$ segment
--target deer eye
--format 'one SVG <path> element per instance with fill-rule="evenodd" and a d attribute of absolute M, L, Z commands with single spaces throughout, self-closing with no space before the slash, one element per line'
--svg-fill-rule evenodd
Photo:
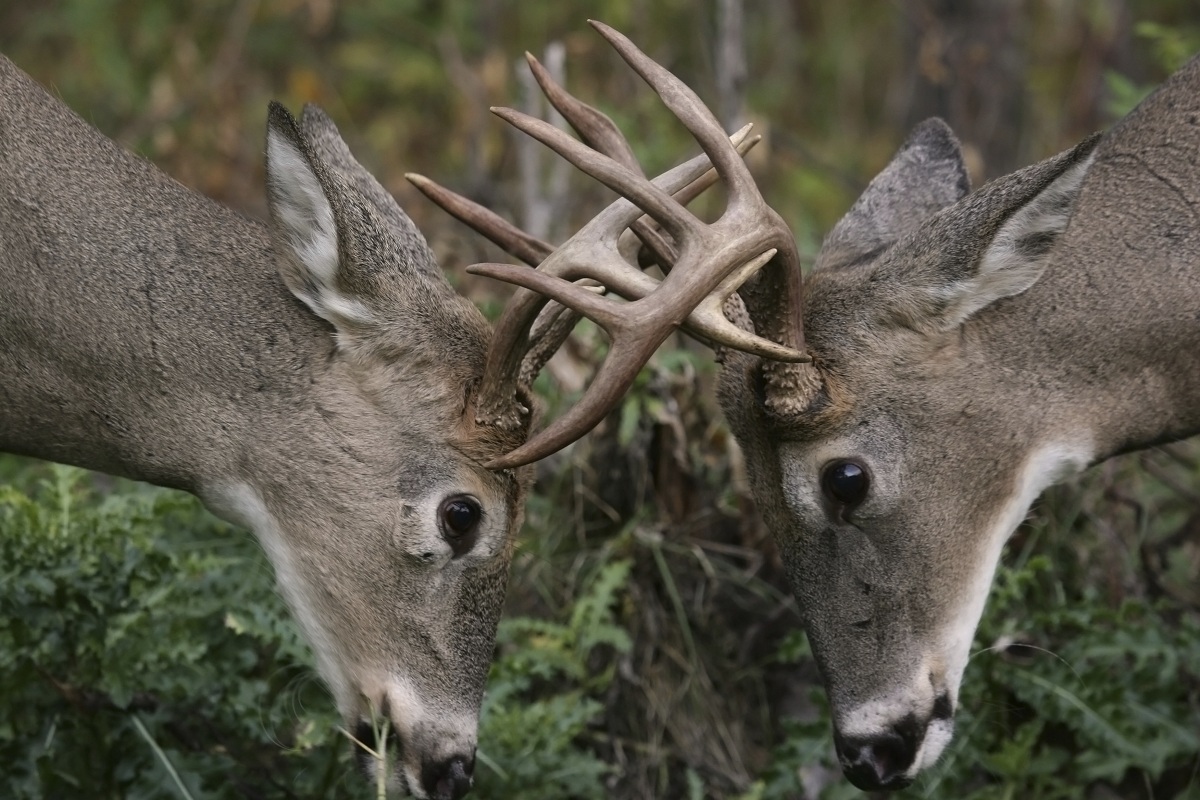
<path fill-rule="evenodd" d="M 850 508 L 858 505 L 866 498 L 870 483 L 868 474 L 864 466 L 854 461 L 840 460 L 831 463 L 825 467 L 822 476 L 822 487 L 827 497 L 835 503 L 845 508 Z"/>
<path fill-rule="evenodd" d="M 474 544 L 476 532 L 483 515 L 482 509 L 477 500 L 468 496 L 456 496 L 443 501 L 439 513 L 442 536 L 450 545 L 456 557 L 470 550 Z"/>

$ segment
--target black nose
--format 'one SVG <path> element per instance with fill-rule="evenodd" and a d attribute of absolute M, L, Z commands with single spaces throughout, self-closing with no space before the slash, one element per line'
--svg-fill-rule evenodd
<path fill-rule="evenodd" d="M 443 762 L 424 764 L 422 770 L 422 784 L 428 796 L 433 800 L 458 800 L 468 793 L 473 782 L 474 755 L 468 756 L 455 756 Z"/>
<path fill-rule="evenodd" d="M 924 726 L 905 720 L 891 730 L 875 736 L 845 738 L 835 734 L 835 743 L 841 765 L 846 776 L 855 786 L 864 791 L 897 790 L 908 786 L 913 780 L 905 775 L 912 764 L 924 734 Z"/>

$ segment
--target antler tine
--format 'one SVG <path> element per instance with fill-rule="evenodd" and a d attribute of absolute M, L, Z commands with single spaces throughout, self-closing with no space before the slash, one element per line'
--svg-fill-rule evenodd
<path fill-rule="evenodd" d="M 676 239 L 681 239 L 686 231 L 696 229 L 700 224 L 660 188 L 615 160 L 586 146 L 552 125 L 543 121 L 509 108 L 495 107 L 491 111 L 511 125 L 541 142 L 578 168 L 631 201 L 652 217 Z"/>
<path fill-rule="evenodd" d="M 705 191 L 719 180 L 720 176 L 716 169 L 711 169 L 672 196 L 682 205 L 687 206 Z M 747 136 L 754 123 L 747 123 L 744 127 L 729 138 L 740 158 L 744 158 L 747 153 L 762 141 L 762 135 Z"/>
<path fill-rule="evenodd" d="M 457 219 L 483 235 L 502 249 L 534 268 L 553 252 L 553 247 L 522 230 L 488 209 L 438 184 L 427 177 L 414 173 L 406 173 L 404 177 L 427 197 Z"/>
<path fill-rule="evenodd" d="M 555 301 L 588 317 L 610 332 L 622 329 L 623 323 L 617 311 L 620 306 L 605 300 L 599 295 L 578 283 L 560 278 L 540 270 L 531 270 L 515 265 L 500 263 L 476 263 L 467 268 L 470 273 L 506 282 L 524 288 Z"/>
<path fill-rule="evenodd" d="M 784 345 L 803 353 L 804 343 L 802 318 L 803 288 L 800 262 L 794 238 L 782 219 L 767 206 L 745 164 L 729 145 L 723 130 L 710 111 L 689 87 L 646 55 L 621 33 L 598 21 L 590 20 L 590 24 L 614 47 L 621 56 L 654 90 L 697 140 L 729 188 L 729 202 L 724 218 L 751 220 L 751 238 L 779 249 L 779 257 L 770 276 L 770 291 L 777 297 L 772 303 L 779 313 L 770 315 L 778 318 L 778 335 Z M 664 280 L 664 285 L 671 281 L 673 273 Z"/>
<path fill-rule="evenodd" d="M 549 72 L 532 53 L 526 52 L 525 57 L 532 74 L 549 102 L 566 120 L 586 144 L 644 177 L 644 173 L 629 143 L 612 120 L 596 108 L 577 99 L 556 82 Z"/>
<path fill-rule="evenodd" d="M 709 109 L 691 89 L 670 72 L 647 56 L 621 33 L 599 21 L 589 20 L 589 24 L 601 34 L 626 62 L 651 86 L 671 112 L 681 121 L 709 156 L 717 170 L 729 185 L 731 205 L 738 197 L 749 192 L 753 197 L 758 195 L 753 179 L 743 161 L 733 149 L 726 134 Z"/>

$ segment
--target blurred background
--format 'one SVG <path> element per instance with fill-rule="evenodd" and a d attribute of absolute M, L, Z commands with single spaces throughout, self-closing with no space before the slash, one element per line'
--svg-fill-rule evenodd
<path fill-rule="evenodd" d="M 92 124 L 184 183 L 252 216 L 265 216 L 261 158 L 267 101 L 325 106 L 356 154 L 424 230 L 454 284 L 495 316 L 507 290 L 462 272 L 466 264 L 503 257 L 414 192 L 402 175 L 420 171 L 556 243 L 597 212 L 612 195 L 509 132 L 487 109 L 504 104 L 542 113 L 523 66 L 526 49 L 552 67 L 571 90 L 618 121 L 651 175 L 699 151 L 686 133 L 584 20 L 609 22 L 699 92 L 730 129 L 751 120 L 765 140 L 748 158 L 766 198 L 794 228 L 805 259 L 919 120 L 941 115 L 961 137 L 975 184 L 1053 154 L 1115 121 L 1200 47 L 1200 6 L 1192 0 L 895 0 L 891 2 L 605 2 L 245 0 L 6 0 L 0 7 L 0 50 Z M 657 355 L 619 411 L 578 446 L 543 463 L 519 548 L 484 717 L 475 797 L 845 798 L 861 796 L 836 771 L 823 696 L 774 553 L 743 482 L 739 456 L 712 399 L 712 353 L 680 338 Z M 18 797 L 356 797 L 368 794 L 256 546 L 181 495 L 0 455 L 0 795 Z M 1191 441 L 1117 459 L 1046 495 L 1009 545 L 963 687 L 958 738 L 941 765 L 905 796 L 993 798 L 1200 798 L 1200 449 Z M 552 414 L 576 397 L 604 353 L 604 339 L 584 322 L 538 384 Z M 717 196 L 701 204 L 702 214 L 720 211 Z"/>

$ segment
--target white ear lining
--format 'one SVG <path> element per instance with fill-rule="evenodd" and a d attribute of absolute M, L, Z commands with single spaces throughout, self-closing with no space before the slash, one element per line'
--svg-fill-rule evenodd
<path fill-rule="evenodd" d="M 267 141 L 267 179 L 276 219 L 296 264 L 303 272 L 303 286 L 288 284 L 295 295 L 305 303 L 313 312 L 337 326 L 349 322 L 367 322 L 373 317 L 367 307 L 358 300 L 346 296 L 337 289 L 336 280 L 339 263 L 338 239 L 332 206 L 308 160 L 294 144 L 277 131 L 269 130 Z"/>
<path fill-rule="evenodd" d="M 948 288 L 946 293 L 953 301 L 946 313 L 951 324 L 958 324 L 976 312 L 999 299 L 1021 293 L 1031 287 L 1042 275 L 1054 244 L 1067 227 L 1072 214 L 1076 197 L 1093 159 L 1091 155 L 1086 159 L 1070 167 L 1041 192 L 1004 222 L 984 252 L 975 275 Z"/>
<path fill-rule="evenodd" d="M 332 209 L 321 187 L 316 175 L 299 149 L 275 130 L 268 133 L 267 158 L 269 166 L 268 178 L 274 199 L 277 216 L 289 237 L 292 248 L 300 262 L 317 282 L 326 286 L 333 285 L 337 266 L 337 236 Z"/>

